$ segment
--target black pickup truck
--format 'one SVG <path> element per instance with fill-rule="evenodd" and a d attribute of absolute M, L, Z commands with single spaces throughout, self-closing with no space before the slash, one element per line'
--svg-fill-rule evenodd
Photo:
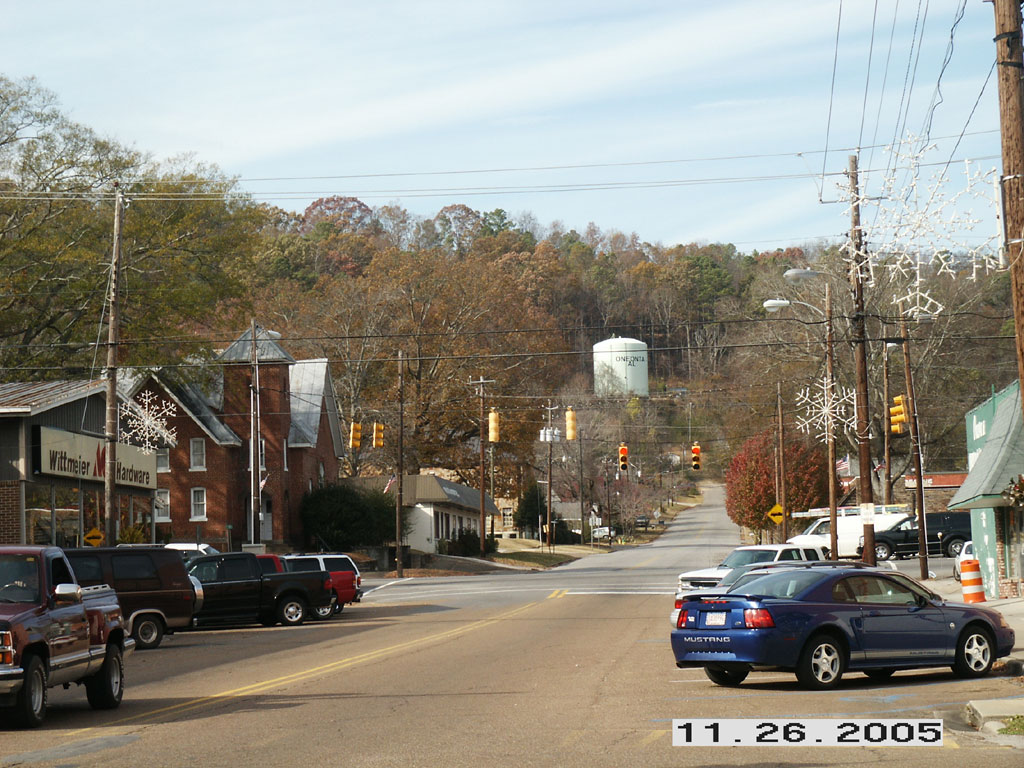
<path fill-rule="evenodd" d="M 259 622 L 269 626 L 277 622 L 287 626 L 299 625 L 307 618 L 311 610 L 330 606 L 334 598 L 331 577 L 327 571 L 314 572 L 263 573 L 255 555 L 248 552 L 211 555 L 193 559 L 188 566 L 189 573 L 201 582 L 205 594 L 201 610 L 192 618 L 195 626 L 219 623 L 241 624 Z"/>

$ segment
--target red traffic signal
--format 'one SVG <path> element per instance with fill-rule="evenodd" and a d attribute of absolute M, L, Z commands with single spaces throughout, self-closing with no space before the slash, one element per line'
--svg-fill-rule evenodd
<path fill-rule="evenodd" d="M 698 442 L 694 442 L 691 448 L 691 465 L 693 470 L 701 470 L 701 449 Z"/>
<path fill-rule="evenodd" d="M 628 471 L 628 448 L 625 443 L 621 443 L 618 449 L 619 459 L 619 467 L 620 471 Z"/>

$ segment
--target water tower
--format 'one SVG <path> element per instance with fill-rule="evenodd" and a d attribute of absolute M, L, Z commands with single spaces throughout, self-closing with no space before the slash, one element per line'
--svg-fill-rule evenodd
<path fill-rule="evenodd" d="M 619 395 L 631 395 L 648 396 L 648 349 L 646 343 L 632 338 L 612 338 L 593 345 L 595 394 L 612 396 Z"/>

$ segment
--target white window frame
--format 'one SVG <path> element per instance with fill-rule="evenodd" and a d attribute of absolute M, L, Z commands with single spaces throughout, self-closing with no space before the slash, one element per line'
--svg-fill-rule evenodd
<path fill-rule="evenodd" d="M 266 438 L 260 438 L 259 443 L 259 467 L 262 471 L 267 469 L 266 458 Z"/>
<path fill-rule="evenodd" d="M 166 447 L 156 449 L 156 465 L 158 473 L 163 473 L 170 472 L 170 449 Z"/>
<path fill-rule="evenodd" d="M 283 444 L 283 471 L 288 471 L 288 441 L 285 437 Z"/>
<path fill-rule="evenodd" d="M 191 438 L 189 446 L 189 462 L 191 471 L 206 471 L 206 444 L 204 438 Z M 201 463 L 196 463 L 197 455 L 197 446 L 201 451 Z"/>
<path fill-rule="evenodd" d="M 194 487 L 190 489 L 190 522 L 202 522 L 207 520 L 207 491 L 205 487 Z M 201 501 L 197 501 L 197 493 L 201 495 Z M 197 514 L 197 508 L 200 510 L 201 514 Z"/>
<path fill-rule="evenodd" d="M 166 523 L 171 522 L 170 503 L 170 490 L 162 488 L 155 489 L 154 504 L 154 521 L 157 523 Z"/>

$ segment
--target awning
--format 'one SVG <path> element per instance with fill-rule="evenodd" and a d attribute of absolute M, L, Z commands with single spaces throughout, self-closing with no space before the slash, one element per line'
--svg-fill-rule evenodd
<path fill-rule="evenodd" d="M 1024 472 L 1024 433 L 1019 386 L 1015 394 L 1000 401 L 984 445 L 964 483 L 948 504 L 949 509 L 993 508 L 1007 505 L 1001 494 L 1008 485 Z"/>

